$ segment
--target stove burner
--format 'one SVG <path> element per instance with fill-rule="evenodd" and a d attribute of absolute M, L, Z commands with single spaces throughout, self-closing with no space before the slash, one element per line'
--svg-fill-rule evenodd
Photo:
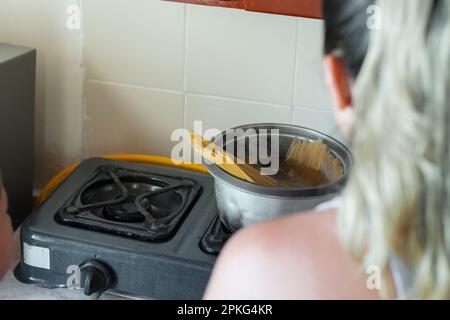
<path fill-rule="evenodd" d="M 145 221 L 145 216 L 136 208 L 135 199 L 139 194 L 157 189 L 159 188 L 144 182 L 121 182 L 127 191 L 128 196 L 122 203 L 106 206 L 102 212 L 104 217 L 112 221 L 128 223 L 137 223 Z M 113 200 L 121 197 L 122 191 L 120 185 L 119 185 L 113 181 L 107 181 L 93 186 L 84 192 L 81 196 L 81 203 L 89 205 L 95 203 L 107 201 L 109 198 Z M 145 210 L 153 210 L 149 199 L 145 199 L 141 204 Z"/>
<path fill-rule="evenodd" d="M 145 216 L 138 211 L 135 206 L 134 202 L 129 201 L 122 204 L 110 206 L 106 207 L 103 213 L 104 217 L 110 220 L 119 222 L 130 223 L 139 223 L 145 221 Z M 147 199 L 145 207 L 147 209 L 151 207 L 150 202 Z"/>
<path fill-rule="evenodd" d="M 182 179 L 145 174 L 128 170 L 107 166 L 101 168 L 96 174 L 74 197 L 69 203 L 56 217 L 59 222 L 95 230 L 108 232 L 148 241 L 165 240 L 174 234 L 176 228 L 189 210 L 200 188 L 193 181 Z"/>

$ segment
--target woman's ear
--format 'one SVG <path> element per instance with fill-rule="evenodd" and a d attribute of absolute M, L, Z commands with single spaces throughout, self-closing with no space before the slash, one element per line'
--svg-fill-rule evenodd
<path fill-rule="evenodd" d="M 331 55 L 327 55 L 324 60 L 324 68 L 328 86 L 332 94 L 334 105 L 334 112 L 337 124 L 344 137 L 350 140 L 355 121 L 355 112 L 352 106 L 352 87 L 351 78 L 348 73 L 343 61 L 339 58 Z"/>
<path fill-rule="evenodd" d="M 348 108 L 351 108 L 352 104 L 351 85 L 350 78 L 346 69 L 343 61 L 339 58 L 332 55 L 327 55 L 324 60 L 324 66 L 325 74 L 329 89 L 331 90 L 332 95 L 334 104 L 337 109 L 341 111 Z"/>

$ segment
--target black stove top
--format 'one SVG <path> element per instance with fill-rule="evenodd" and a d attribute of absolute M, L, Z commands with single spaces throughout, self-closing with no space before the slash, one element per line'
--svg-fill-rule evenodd
<path fill-rule="evenodd" d="M 93 176 L 57 214 L 55 219 L 60 223 L 82 228 L 115 234 L 144 241 L 164 241 L 170 239 L 191 209 L 200 192 L 200 187 L 194 180 L 182 178 L 174 178 L 166 176 L 145 173 L 109 165 L 98 167 Z"/>
<path fill-rule="evenodd" d="M 84 289 L 86 294 L 99 293 L 108 290 L 135 296 L 168 299 L 196 299 L 201 298 L 217 256 L 230 234 L 219 221 L 215 200 L 213 178 L 207 175 L 185 170 L 149 165 L 136 164 L 104 159 L 89 159 L 81 164 L 25 222 L 21 229 L 22 259 L 15 273 L 20 281 L 52 288 L 68 286 L 72 270 L 79 268 L 81 276 L 79 288 Z"/>

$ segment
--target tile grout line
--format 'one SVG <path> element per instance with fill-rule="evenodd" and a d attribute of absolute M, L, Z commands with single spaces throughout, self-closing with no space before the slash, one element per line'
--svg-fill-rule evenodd
<path fill-rule="evenodd" d="M 251 104 L 257 104 L 262 106 L 278 108 L 287 108 L 291 109 L 293 107 L 286 105 L 278 104 L 267 102 L 255 100 L 242 99 L 230 97 L 218 96 L 210 94 L 206 94 L 194 92 L 187 92 L 187 95 L 204 97 L 207 98 L 214 99 L 218 99 L 226 101 L 237 102 L 241 102 Z"/>
<path fill-rule="evenodd" d="M 310 111 L 315 111 L 321 113 L 328 113 L 333 114 L 333 111 L 331 110 L 318 108 L 314 107 L 298 106 L 294 106 L 293 110 L 296 111 L 294 110 L 302 109 Z"/>
<path fill-rule="evenodd" d="M 186 3 L 184 6 L 184 60 L 183 73 L 184 71 L 183 78 L 183 93 L 184 97 L 183 106 L 183 128 L 187 128 L 187 94 L 187 77 L 188 53 L 187 55 L 188 47 L 188 8 Z"/>
<path fill-rule="evenodd" d="M 128 88 L 132 88 L 150 91 L 159 92 L 169 93 L 183 95 L 187 98 L 188 95 L 194 96 L 198 96 L 212 99 L 216 99 L 228 101 L 245 103 L 252 104 L 257 104 L 268 107 L 281 108 L 285 109 L 287 108 L 292 109 L 292 106 L 261 101 L 244 99 L 235 98 L 231 97 L 217 96 L 215 95 L 191 92 L 160 88 L 143 86 L 143 85 L 130 84 L 118 82 L 101 80 L 91 79 L 86 80 L 89 82 L 108 85 L 125 87 Z"/>
<path fill-rule="evenodd" d="M 125 83 L 112 81 L 99 80 L 95 79 L 89 79 L 86 81 L 94 83 L 110 85 L 115 86 L 120 86 L 128 88 L 132 88 L 150 91 L 162 92 L 169 93 L 178 94 L 182 94 L 185 92 L 176 90 L 152 87 L 144 86 L 142 85 Z"/>
<path fill-rule="evenodd" d="M 300 18 L 297 18 L 296 21 L 295 43 L 295 47 L 294 66 L 294 72 L 292 92 L 291 107 L 291 124 L 294 124 L 295 106 L 296 103 L 295 98 L 298 79 L 297 75 L 298 63 L 299 65 L 298 57 L 300 52 L 299 48 L 300 44 L 299 37 L 300 31 L 299 33 L 300 25 Z"/>
<path fill-rule="evenodd" d="M 80 139 L 81 145 L 79 150 L 78 159 L 86 158 L 88 154 L 88 137 L 87 133 L 88 127 L 87 123 L 89 119 L 88 112 L 88 81 L 89 83 L 88 75 L 88 71 L 85 64 L 85 56 L 84 51 L 86 44 L 86 34 L 84 22 L 84 0 L 78 0 L 77 3 L 81 11 L 81 34 L 80 63 L 80 67 L 82 71 L 82 84 L 81 88 L 82 92 L 81 97 L 82 104 L 81 109 L 81 135 Z"/>

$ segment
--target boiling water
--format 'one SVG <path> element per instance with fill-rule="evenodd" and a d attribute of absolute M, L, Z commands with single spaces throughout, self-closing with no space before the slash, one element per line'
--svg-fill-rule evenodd
<path fill-rule="evenodd" d="M 281 161 L 279 170 L 277 174 L 272 177 L 279 183 L 279 187 L 286 188 L 305 188 L 318 187 L 326 185 L 331 182 L 324 173 L 319 170 L 308 168 L 299 168 L 285 161 Z"/>
<path fill-rule="evenodd" d="M 293 166 L 286 162 L 282 162 L 280 165 L 280 169 L 278 173 L 274 177 L 279 183 L 281 187 L 317 187 L 329 184 L 330 182 L 324 173 L 318 170 L 313 169 L 304 167 L 305 168 L 298 168 Z"/>

